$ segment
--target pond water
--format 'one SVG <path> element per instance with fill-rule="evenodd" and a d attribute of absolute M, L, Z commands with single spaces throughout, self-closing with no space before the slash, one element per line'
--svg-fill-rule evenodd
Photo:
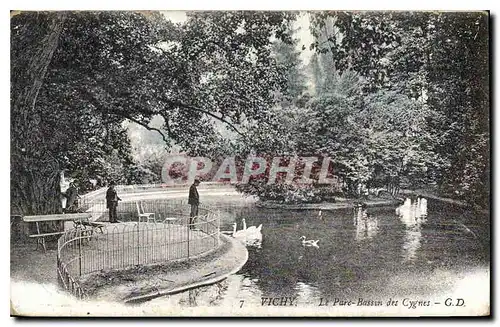
<path fill-rule="evenodd" d="M 470 273 L 478 269 L 488 270 L 490 260 L 489 216 L 464 211 L 458 208 L 425 199 L 407 199 L 401 207 L 365 208 L 354 208 L 331 211 L 305 210 L 307 211 L 266 209 L 251 205 L 239 206 L 231 201 L 210 203 L 220 209 L 223 216 L 221 230 L 232 230 L 232 224 L 236 221 L 240 230 L 242 217 L 246 220 L 247 226 L 262 224 L 263 241 L 260 248 L 249 247 L 249 258 L 244 267 L 236 274 L 217 284 L 151 300 L 150 305 L 174 304 L 186 306 L 209 305 L 238 305 L 242 299 L 247 304 L 261 305 L 263 297 L 296 297 L 303 304 L 317 305 L 321 298 L 375 298 L 386 299 L 391 297 L 422 296 L 452 292 L 457 283 Z M 317 247 L 303 247 L 300 236 L 319 241 Z"/>

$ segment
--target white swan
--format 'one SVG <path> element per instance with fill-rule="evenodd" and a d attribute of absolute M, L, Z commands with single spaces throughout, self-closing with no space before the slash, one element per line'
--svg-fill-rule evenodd
<path fill-rule="evenodd" d="M 248 230 L 243 229 L 239 231 L 236 230 L 237 226 L 237 223 L 233 223 L 233 232 L 232 236 L 240 241 L 245 244 L 245 245 L 254 247 L 261 248 L 262 240 L 262 235 L 260 231 L 251 233 L 248 232 Z"/>
<path fill-rule="evenodd" d="M 245 241 L 245 245 L 248 246 L 258 248 L 260 249 L 262 246 L 262 238 L 256 238 L 254 239 L 248 239 Z"/>
<path fill-rule="evenodd" d="M 248 231 L 246 232 L 252 234 L 257 232 L 261 232 L 262 226 L 262 224 L 261 223 L 258 227 L 254 226 L 251 226 L 247 228 L 246 222 L 244 218 L 242 220 L 243 226 L 243 230 Z"/>
<path fill-rule="evenodd" d="M 245 230 L 243 230 L 237 231 L 237 224 L 236 221 L 233 225 L 233 231 L 232 236 L 235 238 L 241 239 L 245 239 L 246 237 L 246 235 Z"/>
<path fill-rule="evenodd" d="M 319 240 L 306 240 L 306 238 L 305 236 L 301 236 L 302 244 L 304 246 L 312 246 L 318 248 L 319 248 L 318 244 Z"/>
<path fill-rule="evenodd" d="M 261 233 L 262 228 L 262 224 L 261 223 L 258 227 L 252 226 L 251 226 L 247 228 L 245 219 L 243 218 L 242 220 L 245 233 L 246 239 L 247 244 L 257 242 L 261 242 L 262 240 L 262 231 Z"/>

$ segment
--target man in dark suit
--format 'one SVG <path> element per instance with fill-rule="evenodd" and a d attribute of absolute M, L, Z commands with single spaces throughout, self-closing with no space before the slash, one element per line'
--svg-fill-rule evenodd
<path fill-rule="evenodd" d="M 121 198 L 119 198 L 116 191 L 114 187 L 116 185 L 115 184 L 112 180 L 109 185 L 109 187 L 106 193 L 106 199 L 107 207 L 109 210 L 109 222 L 112 223 L 116 223 L 117 221 L 117 209 L 118 201 L 121 201 Z"/>
<path fill-rule="evenodd" d="M 188 202 L 191 206 L 190 218 L 189 225 L 192 230 L 194 228 L 193 223 L 194 225 L 195 218 L 198 214 L 199 199 L 199 195 L 196 187 L 201 183 L 198 179 L 195 179 L 189 190 L 189 198 Z"/>
<path fill-rule="evenodd" d="M 75 183 L 70 183 L 70 185 L 66 192 L 64 194 L 67 199 L 65 212 L 75 212 L 78 206 L 77 199 L 79 198 L 78 191 L 78 190 L 74 184 Z"/>

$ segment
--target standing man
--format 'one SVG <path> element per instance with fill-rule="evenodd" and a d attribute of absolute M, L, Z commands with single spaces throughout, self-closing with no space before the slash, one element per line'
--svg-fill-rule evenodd
<path fill-rule="evenodd" d="M 109 222 L 112 223 L 116 223 L 117 221 L 117 214 L 116 210 L 117 210 L 118 201 L 121 201 L 121 198 L 119 198 L 116 191 L 114 187 L 116 185 L 115 184 L 112 180 L 109 185 L 109 187 L 106 193 L 106 199 L 107 207 L 109 210 Z"/>
<path fill-rule="evenodd" d="M 75 212 L 78 206 L 77 199 L 79 198 L 78 191 L 78 190 L 73 182 L 71 182 L 69 187 L 65 193 L 64 194 L 67 199 L 65 212 Z"/>
<path fill-rule="evenodd" d="M 193 223 L 194 225 L 195 218 L 198 214 L 199 199 L 199 195 L 196 187 L 201 183 L 198 179 L 195 179 L 193 183 L 190 187 L 188 204 L 192 205 L 191 206 L 190 218 L 189 225 L 192 230 L 194 228 Z"/>

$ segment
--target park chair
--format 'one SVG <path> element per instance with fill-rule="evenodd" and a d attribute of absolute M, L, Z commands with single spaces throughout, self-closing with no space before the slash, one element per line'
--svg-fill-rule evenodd
<path fill-rule="evenodd" d="M 143 204 L 142 201 L 136 201 L 136 205 L 138 213 L 138 217 L 139 217 L 138 221 L 141 222 L 141 221 L 144 217 L 146 220 L 146 222 L 149 222 L 151 220 L 156 223 L 156 220 L 155 213 L 148 213 L 144 212 Z"/>

